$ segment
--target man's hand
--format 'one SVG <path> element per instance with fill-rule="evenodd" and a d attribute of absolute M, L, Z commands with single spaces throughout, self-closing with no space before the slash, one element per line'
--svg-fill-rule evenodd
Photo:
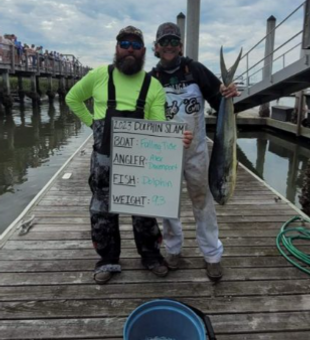
<path fill-rule="evenodd" d="M 193 135 L 191 131 L 186 130 L 185 132 L 184 130 L 183 137 L 183 144 L 185 148 L 189 148 L 193 138 Z"/>
<path fill-rule="evenodd" d="M 221 93 L 223 97 L 228 98 L 237 97 L 241 95 L 241 92 L 238 91 L 236 85 L 233 83 L 232 83 L 227 86 L 227 87 L 223 84 L 221 84 L 220 89 L 220 93 Z"/>

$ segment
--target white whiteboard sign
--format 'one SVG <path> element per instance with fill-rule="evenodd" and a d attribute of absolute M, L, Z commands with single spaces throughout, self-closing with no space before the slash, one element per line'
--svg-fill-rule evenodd
<path fill-rule="evenodd" d="M 183 165 L 183 133 L 187 127 L 185 123 L 152 121 L 123 118 L 112 118 L 111 151 L 110 192 L 110 198 L 109 211 L 113 213 L 121 213 L 133 215 L 174 218 L 178 218 L 180 213 L 180 200 Z"/>

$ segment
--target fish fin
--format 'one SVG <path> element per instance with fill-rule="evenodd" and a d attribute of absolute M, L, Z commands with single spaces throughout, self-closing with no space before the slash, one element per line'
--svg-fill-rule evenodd
<path fill-rule="evenodd" d="M 222 79 L 225 86 L 227 86 L 231 83 L 232 83 L 234 75 L 239 64 L 242 54 L 242 47 L 239 54 L 235 62 L 232 67 L 228 70 L 227 70 L 224 59 L 223 52 L 223 47 L 221 47 L 220 54 L 220 63 Z"/>
<path fill-rule="evenodd" d="M 223 53 L 223 46 L 221 46 L 220 53 L 220 62 L 221 74 L 222 80 L 224 84 L 225 85 L 226 85 L 226 81 L 228 74 L 228 73 L 225 63 Z"/>

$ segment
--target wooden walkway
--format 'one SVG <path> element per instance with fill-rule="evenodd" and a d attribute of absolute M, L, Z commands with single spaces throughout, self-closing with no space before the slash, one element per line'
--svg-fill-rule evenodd
<path fill-rule="evenodd" d="M 29 53 L 28 51 L 24 52 L 19 56 L 16 46 L 10 44 L 0 43 L 0 74 L 7 73 L 12 75 L 16 75 L 28 77 L 34 74 L 37 76 L 46 77 L 51 76 L 57 78 L 65 77 L 66 78 L 81 79 L 91 68 L 83 66 L 75 56 L 71 54 L 63 54 L 61 58 L 48 55 L 41 55 L 37 52 L 33 52 Z M 36 58 L 34 63 L 31 58 Z M 67 61 L 67 57 L 71 59 Z M 66 60 L 63 60 L 65 56 Z"/>
<path fill-rule="evenodd" d="M 134 244 L 130 217 L 122 217 L 122 252 L 121 257 L 122 273 L 114 276 L 109 283 L 103 286 L 96 285 L 92 278 L 92 271 L 97 257 L 90 240 L 88 205 L 90 197 L 87 181 L 91 146 L 89 141 L 84 151 L 79 152 L 28 215 L 35 214 L 36 224 L 27 235 L 20 236 L 15 232 L 0 251 L 0 339 L 122 339 L 122 329 L 128 314 L 143 302 L 158 298 L 169 297 L 191 304 L 209 315 L 219 340 L 261 339 L 276 340 L 310 340 L 310 277 L 290 265 L 279 253 L 275 245 L 275 238 L 282 224 L 291 217 L 300 214 L 288 202 L 280 198 L 260 181 L 242 167 L 238 171 L 237 186 L 234 197 L 226 207 L 217 206 L 220 236 L 225 248 L 222 264 L 225 270 L 223 280 L 216 284 L 211 283 L 204 272 L 203 261 L 195 242 L 195 225 L 185 190 L 182 199 L 182 217 L 186 237 L 181 269 L 170 273 L 166 278 L 159 278 L 142 268 Z M 66 172 L 72 172 L 72 177 L 67 180 L 60 178 Z"/>

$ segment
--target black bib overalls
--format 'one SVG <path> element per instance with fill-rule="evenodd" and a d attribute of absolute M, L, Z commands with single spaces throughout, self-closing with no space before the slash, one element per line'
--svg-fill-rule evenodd
<path fill-rule="evenodd" d="M 115 88 L 113 80 L 113 65 L 108 66 L 109 74 L 107 112 L 104 120 L 94 120 L 93 126 L 94 142 L 94 148 L 91 159 L 91 171 L 89 180 L 89 184 L 93 194 L 90 205 L 90 210 L 93 244 L 97 252 L 101 257 L 96 266 L 96 271 L 120 271 L 118 264 L 120 255 L 120 242 L 119 219 L 119 215 L 109 213 L 109 191 L 110 153 L 111 123 L 112 117 L 144 118 L 144 111 L 145 101 L 150 83 L 152 77 L 146 74 L 136 105 L 136 111 L 121 111 L 116 109 L 117 103 L 116 104 Z M 146 267 L 150 269 L 158 263 L 162 263 L 163 258 L 160 252 L 160 244 L 162 240 L 162 236 L 155 218 L 132 216 L 132 221 L 135 241 L 138 252 L 142 258 L 142 264 Z"/>

